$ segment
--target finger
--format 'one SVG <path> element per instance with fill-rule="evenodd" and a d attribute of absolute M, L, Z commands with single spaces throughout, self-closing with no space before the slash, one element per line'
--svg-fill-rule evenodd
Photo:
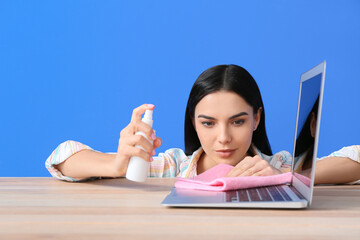
<path fill-rule="evenodd" d="M 264 169 L 252 175 L 255 176 L 268 176 L 268 174 L 266 170 Z"/>
<path fill-rule="evenodd" d="M 270 164 L 265 160 L 264 160 L 258 155 L 257 155 L 253 157 L 253 161 L 255 162 L 255 165 L 252 167 L 248 169 L 240 176 L 252 176 L 261 171 L 264 169 L 271 168 Z"/>
<path fill-rule="evenodd" d="M 120 131 L 120 138 L 123 137 L 129 136 L 134 134 L 135 130 L 134 132 L 134 125 L 131 121 L 127 126 Z"/>
<path fill-rule="evenodd" d="M 252 176 L 268 176 L 277 174 L 273 172 L 270 167 L 266 168 L 265 168 L 260 171 L 259 171 Z"/>
<path fill-rule="evenodd" d="M 267 167 L 253 175 L 258 176 L 267 176 L 280 174 L 284 173 L 282 171 L 278 169 L 273 167 L 270 165 L 267 166 Z"/>
<path fill-rule="evenodd" d="M 159 148 L 162 144 L 162 139 L 160 137 L 156 137 L 156 138 L 153 143 L 153 145 L 154 149 Z"/>
<path fill-rule="evenodd" d="M 235 177 L 239 176 L 245 172 L 247 170 L 255 165 L 257 160 L 255 159 L 254 161 L 253 157 L 245 157 L 242 161 L 235 166 L 226 176 L 229 177 Z"/>
<path fill-rule="evenodd" d="M 136 133 L 136 126 L 139 122 L 142 123 L 141 118 L 142 114 L 148 109 L 152 110 L 154 109 L 154 105 L 150 104 L 144 104 L 135 109 L 133 111 L 132 117 L 130 122 L 125 128 L 121 130 L 120 135 L 121 136 L 134 135 L 132 134 Z M 145 129 L 144 131 L 146 131 Z M 150 134 L 149 136 L 151 136 Z"/>
<path fill-rule="evenodd" d="M 132 115 L 131 122 L 135 122 L 139 120 L 141 120 L 142 115 L 144 114 L 146 110 L 152 110 L 156 107 L 152 104 L 144 104 L 134 109 Z"/>
<path fill-rule="evenodd" d="M 156 153 L 155 149 L 160 147 L 162 144 L 162 139 L 158 137 L 154 140 L 153 144 L 153 148 L 152 155 L 156 155 Z"/>
<path fill-rule="evenodd" d="M 256 175 L 256 174 L 264 169 L 261 165 L 257 164 L 253 166 L 254 167 L 249 168 L 241 174 L 237 176 L 241 177 L 248 176 L 252 176 Z"/>
<path fill-rule="evenodd" d="M 136 147 L 130 147 L 131 153 L 132 151 L 132 156 L 137 156 L 148 162 L 151 162 L 152 160 L 152 155 L 140 148 Z"/>
<path fill-rule="evenodd" d="M 243 175 L 247 171 L 253 167 L 257 164 L 262 161 L 264 161 L 259 155 L 255 155 L 254 157 L 247 156 L 236 165 L 226 176 L 229 177 L 235 177 Z M 244 175 L 246 175 L 250 174 L 248 173 Z"/>
<path fill-rule="evenodd" d="M 146 138 L 141 135 L 134 135 L 130 137 L 129 137 L 127 141 L 127 144 L 130 146 L 139 146 L 143 148 L 147 153 L 151 154 L 151 153 L 153 150 L 153 146 Z"/>
<path fill-rule="evenodd" d="M 121 155 L 127 159 L 126 163 L 127 165 L 131 157 L 135 156 L 139 157 L 144 160 L 150 162 L 151 155 L 147 152 L 140 148 L 128 145 L 124 147 L 122 147 L 121 151 Z"/>
<path fill-rule="evenodd" d="M 242 168 L 234 167 L 227 175 L 227 177 L 237 177 L 244 173 L 247 169 L 245 170 Z"/>
<path fill-rule="evenodd" d="M 135 122 L 133 126 L 133 134 L 134 134 L 139 131 L 143 132 L 146 136 L 148 139 L 152 141 L 156 139 L 156 137 L 154 131 L 151 126 L 150 126 L 143 122 L 139 120 L 140 121 Z"/>
<path fill-rule="evenodd" d="M 260 171 L 263 176 L 266 172 L 266 175 L 273 175 L 273 167 L 266 161 L 260 158 L 258 158 L 255 165 L 252 167 L 248 169 L 242 174 L 239 176 L 260 176 L 259 174 Z"/>

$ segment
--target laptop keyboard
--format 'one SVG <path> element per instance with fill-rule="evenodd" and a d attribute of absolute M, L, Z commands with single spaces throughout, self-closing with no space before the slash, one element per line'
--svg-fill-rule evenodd
<path fill-rule="evenodd" d="M 226 192 L 226 202 L 239 202 L 260 201 L 291 201 L 290 197 L 283 188 L 282 184 L 277 186 L 274 186 L 262 187 L 246 189 L 236 190 Z"/>

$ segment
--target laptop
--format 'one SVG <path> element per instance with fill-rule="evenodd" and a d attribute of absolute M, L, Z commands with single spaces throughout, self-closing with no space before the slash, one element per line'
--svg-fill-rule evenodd
<path fill-rule="evenodd" d="M 310 206 L 312 200 L 315 174 L 315 166 L 319 135 L 321 112 L 324 86 L 326 63 L 325 61 L 301 75 L 299 95 L 295 128 L 295 133 L 293 149 L 293 158 L 291 170 L 293 176 L 291 182 L 286 184 L 271 186 L 236 190 L 220 192 L 175 188 L 175 186 L 163 201 L 162 205 L 170 207 L 183 207 L 226 208 L 285 208 L 294 209 L 305 208 Z"/>

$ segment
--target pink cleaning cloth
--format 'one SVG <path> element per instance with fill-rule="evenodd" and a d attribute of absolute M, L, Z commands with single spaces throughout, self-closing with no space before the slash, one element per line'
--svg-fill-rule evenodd
<path fill-rule="evenodd" d="M 291 172 L 287 173 L 269 176 L 259 176 L 237 177 L 225 177 L 230 171 L 234 167 L 226 164 L 220 164 L 212 168 L 193 178 L 178 178 L 176 184 L 175 182 L 175 187 L 178 188 L 192 189 L 214 191 L 225 191 L 230 190 L 251 188 L 255 187 L 275 185 L 288 183 L 292 181 L 292 176 Z"/>

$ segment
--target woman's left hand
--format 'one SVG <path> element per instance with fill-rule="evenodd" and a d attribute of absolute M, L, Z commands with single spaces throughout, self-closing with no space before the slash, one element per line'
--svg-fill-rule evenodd
<path fill-rule="evenodd" d="M 226 176 L 227 177 L 258 176 L 266 176 L 279 174 L 283 173 L 280 170 L 273 167 L 266 161 L 262 159 L 259 155 L 257 155 L 253 157 L 246 157 L 235 166 Z"/>

